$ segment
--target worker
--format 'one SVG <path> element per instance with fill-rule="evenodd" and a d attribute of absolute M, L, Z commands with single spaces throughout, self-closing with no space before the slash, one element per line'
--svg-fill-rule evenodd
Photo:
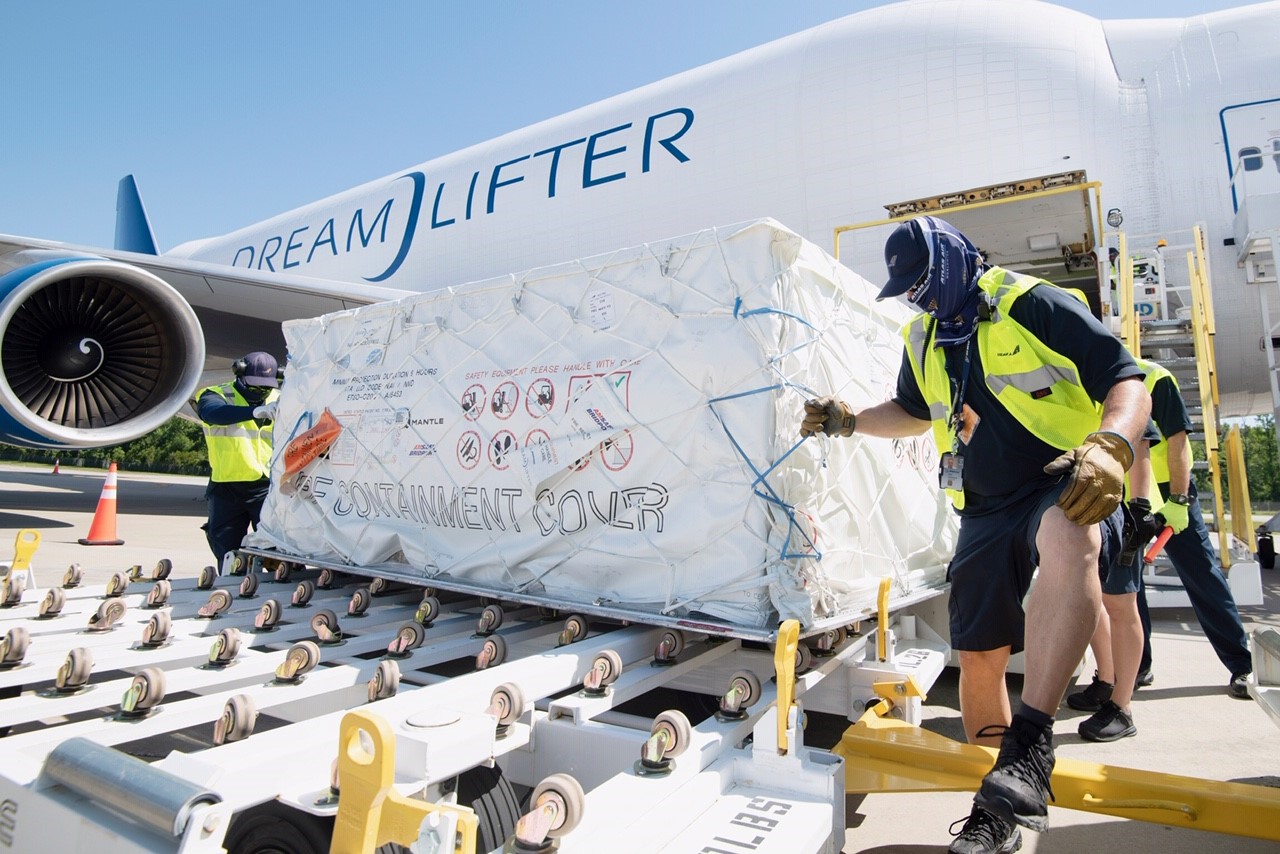
<path fill-rule="evenodd" d="M 944 220 L 926 216 L 900 223 L 885 243 L 889 278 L 878 299 L 900 296 L 922 312 L 903 328 L 905 345 L 894 398 L 855 412 L 846 402 L 827 397 L 805 402 L 801 435 L 907 437 L 931 430 L 940 454 L 940 482 L 961 518 L 956 551 L 948 569 L 952 644 L 959 659 L 961 715 L 968 740 L 1000 745 L 998 760 L 981 784 L 972 810 L 949 850 L 961 853 L 1015 850 L 1022 840 L 1018 825 L 1045 830 L 1053 760 L 1053 716 L 1094 630 L 1100 610 L 1099 568 L 1109 565 L 1121 547 L 1123 477 L 1133 460 L 1133 445 L 1148 421 L 1150 402 L 1137 364 L 1077 297 L 1042 280 L 987 265 L 970 240 Z M 1024 648 L 1024 625 L 1033 627 L 1025 636 L 1026 670 L 1020 711 L 1012 716 L 1004 675 L 1011 654 Z M 1022 603 L 1038 563 L 1040 573 L 1024 614 Z"/>
<path fill-rule="evenodd" d="M 1226 692 L 1235 699 L 1249 699 L 1248 680 L 1253 668 L 1247 637 L 1238 608 L 1207 531 L 1191 472 L 1193 459 L 1188 434 L 1192 424 L 1177 382 L 1168 370 L 1155 363 L 1139 359 L 1152 400 L 1152 417 L 1165 440 L 1152 448 L 1152 468 L 1163 506 L 1158 509 L 1159 518 L 1175 531 L 1163 549 L 1183 585 L 1198 621 L 1213 649 L 1230 674 Z M 1150 620 L 1145 594 L 1140 592 L 1137 604 L 1143 617 L 1144 647 L 1137 679 L 1137 686 L 1152 684 L 1150 633 Z"/>
<path fill-rule="evenodd" d="M 204 527 L 208 543 L 221 569 L 228 569 L 227 554 L 239 548 L 250 526 L 256 529 L 268 490 L 275 406 L 282 373 L 274 356 L 257 350 L 232 363 L 234 381 L 201 389 L 192 402 L 203 428 L 211 472 L 205 495 L 208 502 L 208 519 Z"/>
<path fill-rule="evenodd" d="M 1151 445 L 1162 440 L 1153 423 L 1149 423 L 1147 433 L 1135 444 L 1136 458 L 1128 480 L 1128 515 L 1125 525 L 1121 556 L 1102 576 L 1102 612 L 1090 643 L 1097 665 L 1091 684 L 1082 691 L 1067 695 L 1066 702 L 1069 707 L 1094 713 L 1078 725 L 1078 735 L 1089 741 L 1109 742 L 1137 735 L 1131 704 L 1143 646 L 1143 629 L 1137 601 L 1143 563 L 1143 550 L 1161 528 L 1153 509 L 1152 495 L 1157 495 L 1151 461 Z"/>

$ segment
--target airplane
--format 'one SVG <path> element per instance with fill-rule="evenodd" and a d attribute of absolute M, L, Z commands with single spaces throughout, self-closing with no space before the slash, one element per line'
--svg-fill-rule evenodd
<path fill-rule="evenodd" d="M 1100 296 L 1106 289 L 1106 251 L 1122 225 L 1141 272 L 1157 271 L 1169 288 L 1155 320 L 1176 318 L 1179 255 L 1194 223 L 1204 228 L 1212 270 L 1221 415 L 1244 415 L 1272 409 L 1264 352 L 1270 327 L 1258 283 L 1275 280 L 1265 252 L 1242 259 L 1234 228 L 1248 201 L 1280 195 L 1280 2 L 1260 3 L 1184 19 L 1102 20 L 1046 2 L 1019 0 L 907 0 L 841 18 L 409 168 L 235 231 L 159 252 L 134 178 L 120 183 L 115 244 L 110 250 L 0 234 L 0 442 L 41 447 L 103 446 L 144 435 L 180 410 L 200 381 L 250 349 L 284 352 L 280 322 L 534 268 L 768 216 L 823 247 L 874 283 L 884 276 L 882 245 L 894 218 L 925 211 L 949 218 L 996 263 Z"/>

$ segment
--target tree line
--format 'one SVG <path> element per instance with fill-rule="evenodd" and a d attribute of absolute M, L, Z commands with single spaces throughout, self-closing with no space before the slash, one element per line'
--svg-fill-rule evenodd
<path fill-rule="evenodd" d="M 175 416 L 150 434 L 126 443 L 106 448 L 80 449 L 33 449 L 4 445 L 0 445 L 0 460 L 46 463 L 51 466 L 57 461 L 62 465 L 106 468 L 110 462 L 115 462 L 121 470 L 200 475 L 206 476 L 210 473 L 202 431 L 199 423 Z"/>
<path fill-rule="evenodd" d="M 1280 457 L 1274 425 L 1274 416 L 1267 415 L 1258 419 L 1256 423 L 1238 425 L 1240 430 L 1251 505 L 1262 502 L 1280 502 Z M 1228 427 L 1219 429 L 1219 462 L 1224 498 L 1228 487 L 1227 480 L 1226 435 Z M 1213 493 L 1211 474 L 1207 468 L 1194 470 L 1193 475 L 1199 494 L 1204 495 Z M 1198 463 L 1207 459 L 1203 441 L 1193 440 L 1191 444 L 1194 458 Z"/>

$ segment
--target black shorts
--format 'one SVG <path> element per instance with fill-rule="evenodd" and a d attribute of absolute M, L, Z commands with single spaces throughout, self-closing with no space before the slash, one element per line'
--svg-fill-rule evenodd
<path fill-rule="evenodd" d="M 1043 513 L 1055 504 L 1066 482 L 1060 482 L 1029 495 L 1012 506 L 990 514 L 962 517 L 955 554 L 948 569 L 951 643 L 955 650 L 982 651 L 1010 646 L 1015 654 L 1023 649 L 1025 618 L 1023 603 L 1039 559 L 1035 539 Z M 1100 575 L 1117 559 L 1121 548 L 1123 517 L 1120 507 L 1101 524 L 1102 540 L 1098 563 Z"/>
<path fill-rule="evenodd" d="M 1108 595 L 1136 594 L 1139 589 L 1143 565 L 1142 558 L 1143 553 L 1150 544 L 1150 541 L 1138 550 L 1133 560 L 1128 564 L 1123 564 L 1120 560 L 1118 549 L 1112 563 L 1100 565 L 1100 572 L 1102 592 Z"/>

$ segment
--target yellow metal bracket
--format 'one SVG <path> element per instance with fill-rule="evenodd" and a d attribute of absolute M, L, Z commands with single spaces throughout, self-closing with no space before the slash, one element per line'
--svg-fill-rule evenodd
<path fill-rule="evenodd" d="M 795 670 L 799 636 L 799 623 L 795 620 L 785 620 L 778 630 L 774 659 L 776 678 L 777 747 L 779 754 L 789 753 L 789 741 L 787 735 L 787 726 L 795 694 L 796 675 Z"/>
<path fill-rule="evenodd" d="M 868 710 L 863 716 L 874 715 L 878 717 L 888 716 L 894 707 L 901 704 L 906 698 L 913 697 L 919 698 L 923 702 L 926 698 L 926 694 L 916 681 L 914 675 L 907 674 L 904 680 L 875 682 L 872 686 L 874 692 L 881 698 L 877 705 Z"/>
<path fill-rule="evenodd" d="M 1209 780 L 1058 758 L 1052 777 L 1055 806 L 1201 830 L 1280 841 L 1280 790 L 1271 787 Z M 846 791 L 850 793 L 906 791 L 974 791 L 995 762 L 995 749 L 962 743 L 886 716 L 888 703 L 883 700 L 846 731 L 834 752 L 846 759 Z"/>
<path fill-rule="evenodd" d="M 365 710 L 347 712 L 341 721 L 338 759 L 339 805 L 330 850 L 332 854 L 366 854 L 391 841 L 407 846 L 417 843 L 423 822 L 431 815 L 449 813 L 456 817 L 460 854 L 475 854 L 479 819 L 471 808 L 447 804 L 434 804 L 410 798 L 393 789 L 395 756 L 394 735 L 389 725 L 382 717 Z M 361 741 L 366 740 L 372 747 L 371 753 Z"/>
<path fill-rule="evenodd" d="M 878 625 L 877 630 L 877 661 L 882 662 L 887 661 L 887 635 L 889 624 L 889 602 L 891 586 L 891 578 L 883 577 L 879 583 L 877 598 Z"/>
<path fill-rule="evenodd" d="M 34 579 L 30 564 L 32 558 L 41 541 L 42 537 L 40 533 L 33 529 L 22 529 L 17 532 L 14 548 L 15 555 L 8 574 L 19 572 L 27 573 L 28 587 L 32 587 Z"/>

